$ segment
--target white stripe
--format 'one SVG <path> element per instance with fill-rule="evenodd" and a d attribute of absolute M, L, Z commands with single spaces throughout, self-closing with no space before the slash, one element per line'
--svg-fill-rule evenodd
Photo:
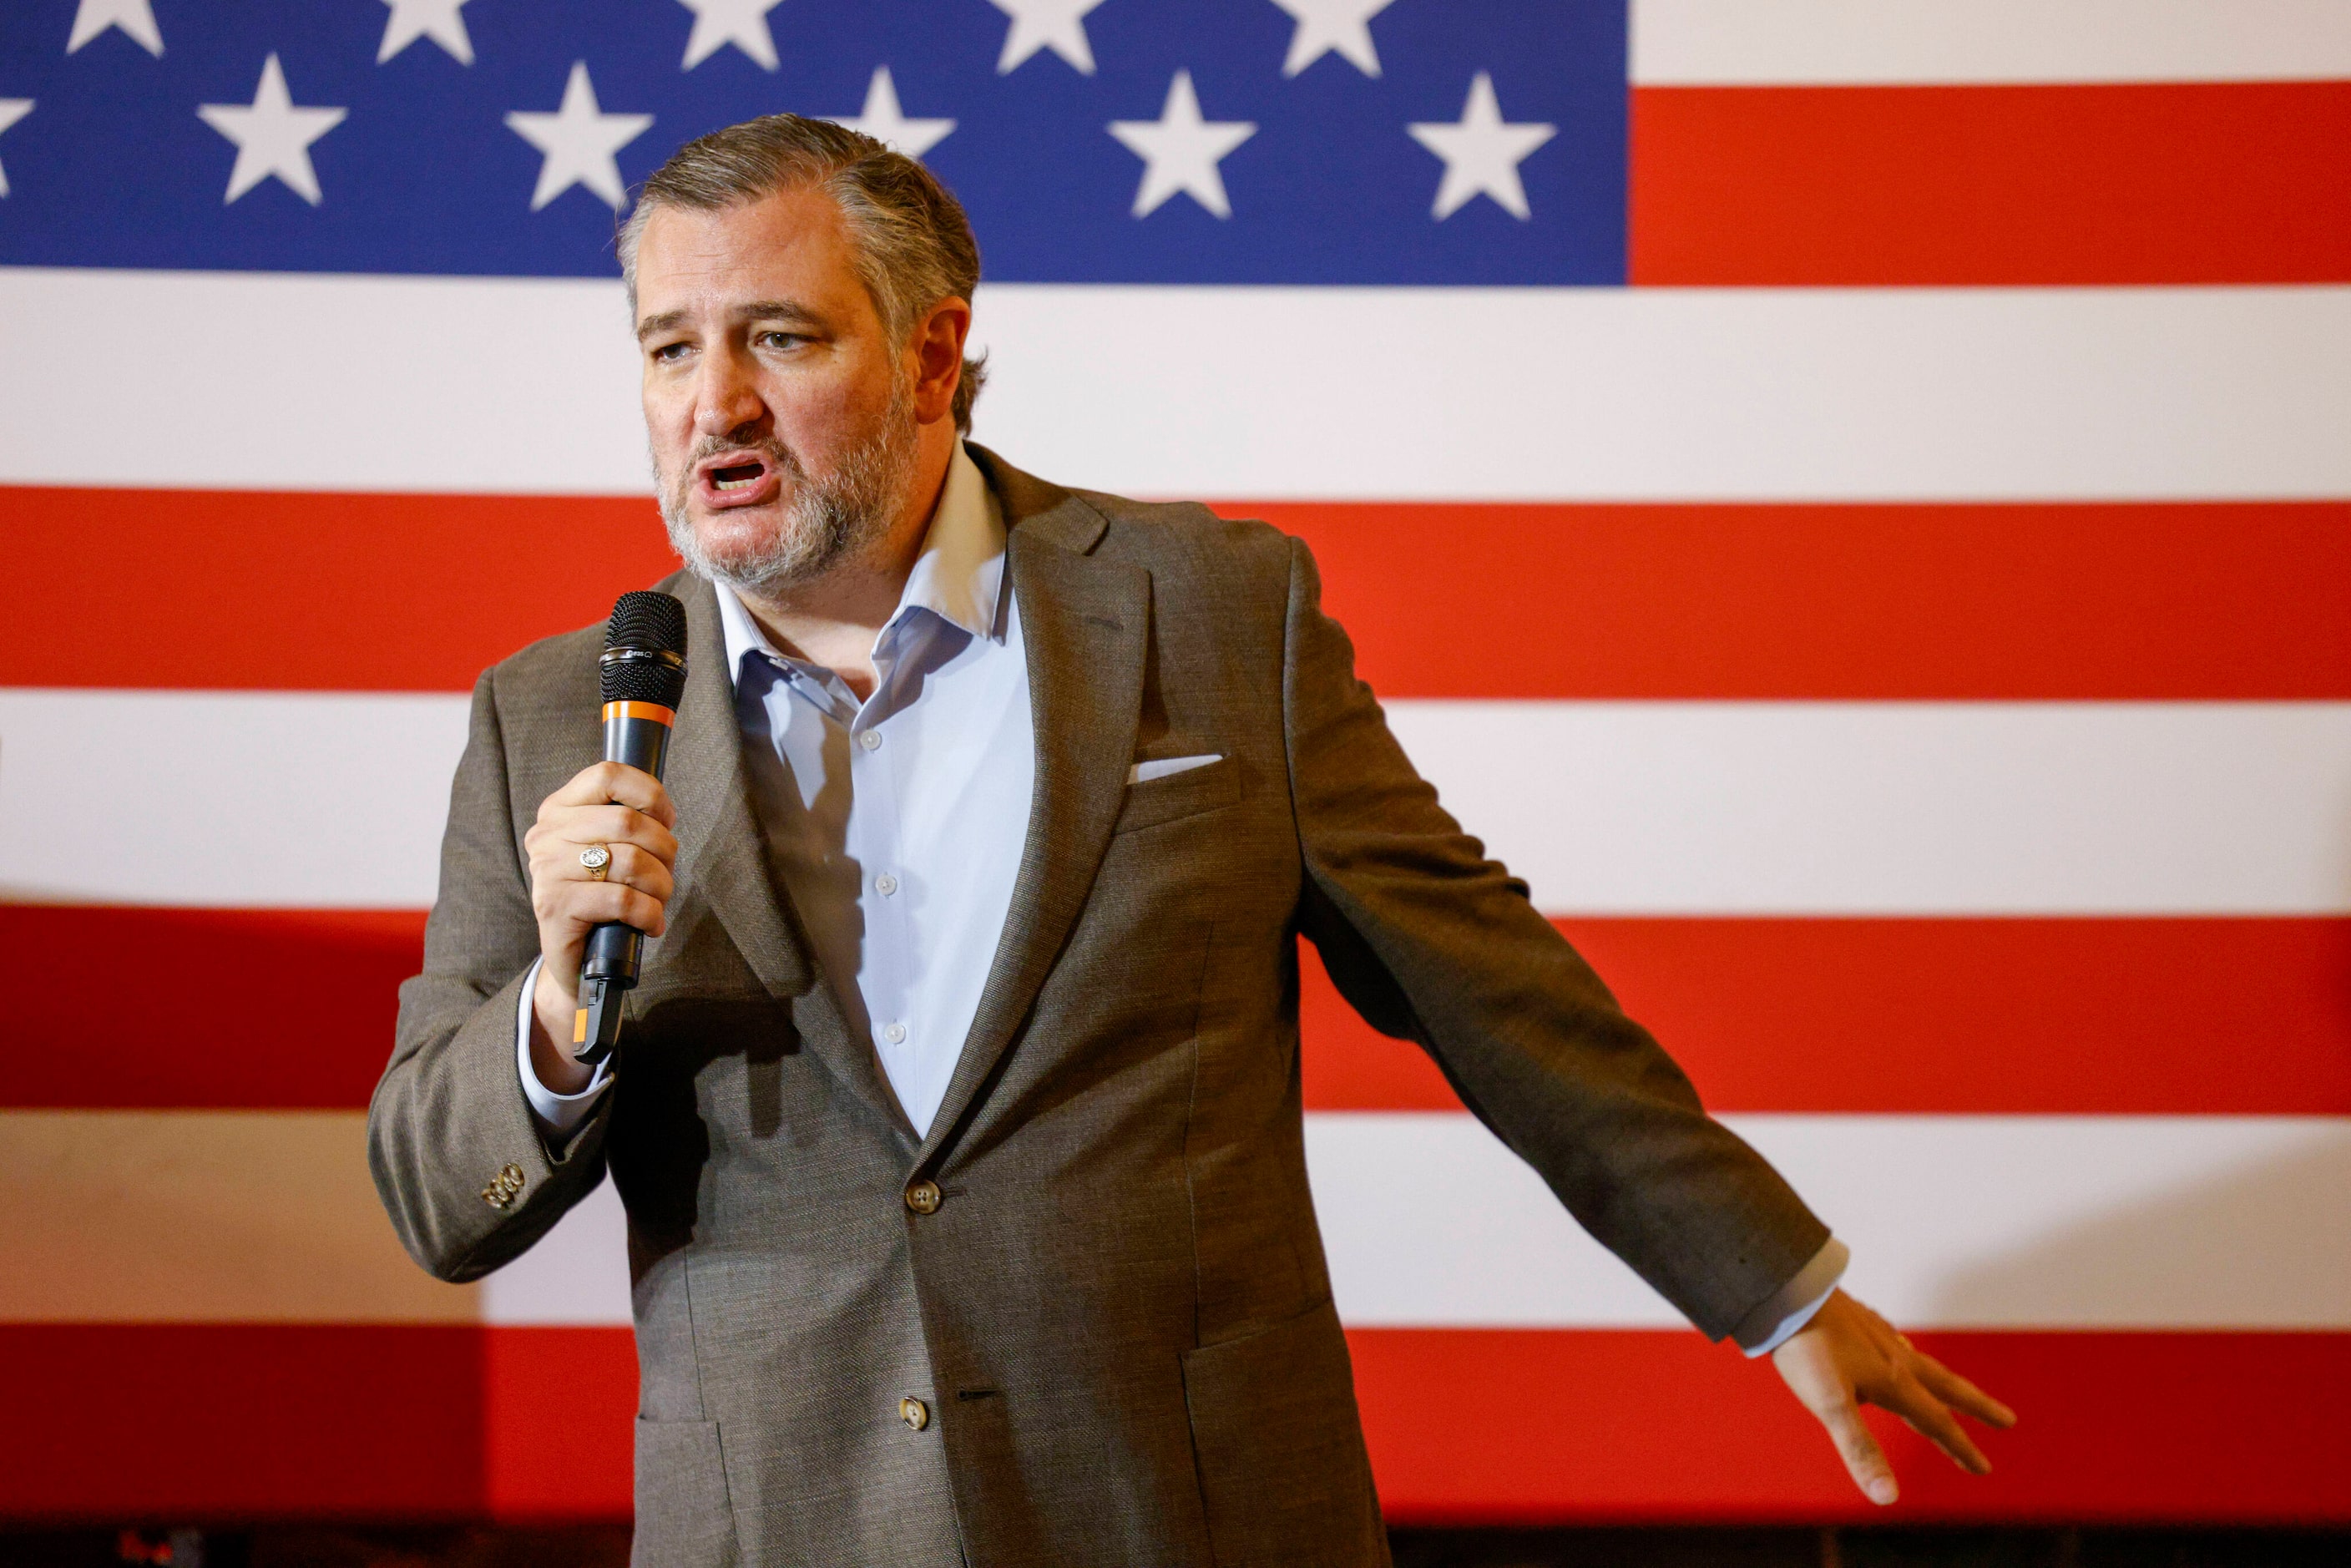
<path fill-rule="evenodd" d="M 225 273 L 0 269 L 0 363 L 45 366 L 44 374 L 0 377 L 0 479 L 8 482 L 340 491 L 639 495 L 650 490 L 645 435 L 636 401 L 637 364 L 620 284 L 588 280 Z M 127 433 L 120 421 L 63 406 L 109 385 L 108 372 L 82 356 L 115 357 L 134 351 L 147 406 L 170 412 Z M 55 351 L 60 323 L 73 323 L 74 353 Z"/>
<path fill-rule="evenodd" d="M 602 1182 L 528 1252 L 480 1283 L 481 1321 L 498 1324 L 534 1325 L 626 1324 L 632 1320 L 625 1213 L 613 1183 Z"/>
<path fill-rule="evenodd" d="M 2351 1118 L 1971 1117 L 1884 1115 L 1729 1117 L 1855 1249 L 1851 1288 L 1898 1322 L 1921 1327 L 2351 1329 Z M 434 1283 L 399 1251 L 367 1176 L 361 1113 L 0 1112 L 0 1321 L 626 1323 L 629 1297 L 622 1213 L 607 1185 L 525 1257 L 477 1288 Z M 1534 1176 L 1465 1114 L 1311 1114 L 1306 1136 L 1319 1217 L 1342 1315 L 1356 1325 L 1604 1327 L 1673 1325 L 1673 1311 L 1580 1231 Z"/>
<path fill-rule="evenodd" d="M 976 338 L 992 355 L 977 434 L 1013 461 L 1058 480 L 1132 494 L 1217 498 L 1770 499 L 2339 497 L 2351 490 L 2351 287 L 1935 290 L 1390 289 L 998 286 L 981 290 Z M 584 281 L 0 270 L 0 361 L 44 365 L 44 374 L 0 379 L 0 482 L 404 492 L 643 493 L 648 481 L 618 286 Z M 173 412 L 126 438 L 119 422 L 89 417 L 116 396 L 111 366 L 138 363 L 143 397 Z M 49 351 L 58 321 L 75 322 L 75 352 Z"/>
<path fill-rule="evenodd" d="M 1390 725 L 1447 807 L 1553 911 L 1594 914 L 2319 914 L 2351 910 L 2351 704 L 2109 704 L 1508 702 L 1418 701 L 1389 705 Z"/>
<path fill-rule="evenodd" d="M 1782 1171 L 1852 1250 L 1851 1291 L 1900 1323 L 1923 1327 L 2148 1328 L 2351 1328 L 2351 1118 L 1835 1116 L 1725 1117 Z M 1469 1117 L 1435 1113 L 1309 1116 L 1308 1150 L 1320 1221 L 1342 1316 L 1355 1325 L 1604 1327 L 1673 1324 L 1678 1315 L 1576 1226 L 1532 1172 Z"/>
<path fill-rule="evenodd" d="M 2339 0 L 1632 0 L 1631 76 L 1636 85 L 2167 81 L 2338 78 L 2351 76 L 2351 6 Z"/>
<path fill-rule="evenodd" d="M 1450 810 L 1554 912 L 1594 914 L 2326 914 L 2351 911 L 2351 704 L 1917 704 L 1412 701 L 1389 706 L 1390 724 Z M 0 814 L 25 827 L 0 838 L 0 899 L 196 906 L 422 907 L 433 902 L 449 779 L 465 738 L 466 698 L 441 695 L 0 690 Z"/>
<path fill-rule="evenodd" d="M 198 906 L 419 908 L 433 903 L 451 778 L 465 741 L 468 698 L 448 695 L 0 690 L 0 817 L 13 825 L 0 839 L 0 899 Z"/>

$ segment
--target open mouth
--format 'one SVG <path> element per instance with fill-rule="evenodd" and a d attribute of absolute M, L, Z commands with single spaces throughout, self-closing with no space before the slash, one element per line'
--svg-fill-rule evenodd
<path fill-rule="evenodd" d="M 705 505 L 721 507 L 759 504 L 772 497 L 781 488 L 777 466 L 758 453 L 739 451 L 715 455 L 698 467 L 698 487 Z"/>

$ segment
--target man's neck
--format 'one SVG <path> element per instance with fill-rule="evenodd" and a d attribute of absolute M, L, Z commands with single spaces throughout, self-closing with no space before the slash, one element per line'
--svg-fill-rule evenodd
<path fill-rule="evenodd" d="M 954 449 L 955 431 L 945 424 L 925 428 L 906 507 L 876 549 L 854 559 L 842 561 L 816 580 L 770 594 L 737 591 L 744 608 L 778 650 L 836 672 L 861 702 L 871 695 L 879 679 L 872 653 L 880 631 L 897 610 L 942 496 Z M 945 441 L 931 438 L 935 429 L 944 432 Z"/>

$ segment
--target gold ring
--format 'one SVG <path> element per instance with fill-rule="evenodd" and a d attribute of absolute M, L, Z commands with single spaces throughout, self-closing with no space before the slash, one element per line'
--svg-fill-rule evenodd
<path fill-rule="evenodd" d="M 607 879 L 612 857 L 610 848 L 603 844 L 595 844 L 583 849 L 579 855 L 580 863 L 587 870 L 591 880 L 601 882 Z"/>

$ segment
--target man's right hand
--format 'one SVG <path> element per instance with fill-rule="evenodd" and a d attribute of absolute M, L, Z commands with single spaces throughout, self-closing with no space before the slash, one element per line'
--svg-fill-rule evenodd
<path fill-rule="evenodd" d="M 578 1062 L 558 1042 L 571 1040 L 579 973 L 589 932 L 597 925 L 619 921 L 657 936 L 665 927 L 665 905 L 674 890 L 675 810 L 660 780 L 643 771 L 605 760 L 583 769 L 543 801 L 535 822 L 525 836 L 542 961 L 533 998 L 532 1062 L 542 1084 L 559 1094 L 576 1093 L 592 1081 L 593 1070 Z M 598 881 L 580 859 L 583 850 L 604 845 L 612 856 L 603 879 Z"/>

